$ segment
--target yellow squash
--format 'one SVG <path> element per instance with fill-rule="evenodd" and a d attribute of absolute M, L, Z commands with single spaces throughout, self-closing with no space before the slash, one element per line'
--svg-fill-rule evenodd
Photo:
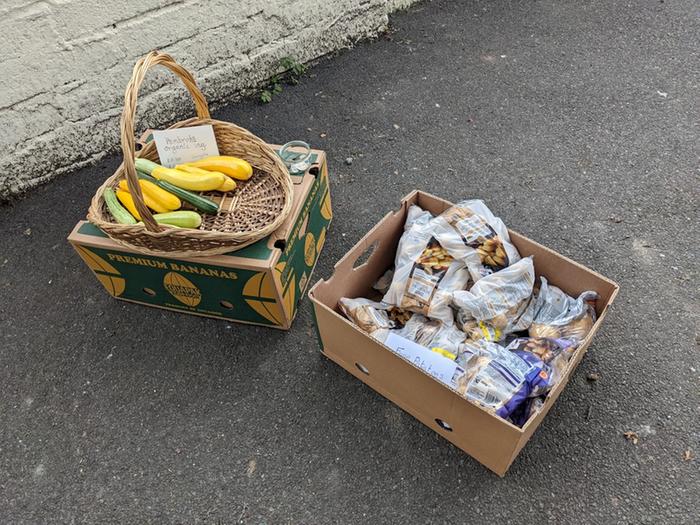
<path fill-rule="evenodd" d="M 195 175 L 207 175 L 211 173 L 220 173 L 222 172 L 210 171 L 192 166 L 186 165 L 179 165 L 175 168 Z M 224 176 L 224 184 L 216 190 L 221 192 L 231 191 L 235 189 L 236 185 L 235 181 L 231 178 L 227 176 L 222 173 Z"/>
<path fill-rule="evenodd" d="M 177 169 L 181 169 L 183 166 L 187 166 L 199 168 L 209 171 L 215 171 L 223 173 L 228 176 L 239 180 L 247 180 L 253 175 L 253 168 L 247 161 L 233 156 L 212 156 L 196 161 L 176 166 Z"/>
<path fill-rule="evenodd" d="M 163 189 L 153 182 L 145 180 L 140 180 L 139 183 L 144 193 L 149 195 L 153 199 L 158 201 L 166 208 L 170 211 L 179 209 L 182 205 L 181 200 L 175 195 Z"/>
<path fill-rule="evenodd" d="M 232 178 L 226 177 L 224 184 L 220 187 L 217 191 L 225 192 L 234 190 L 236 187 L 236 183 Z"/>
<path fill-rule="evenodd" d="M 163 213 L 175 210 L 181 207 L 180 199 L 173 195 L 158 187 L 154 184 L 148 181 L 140 180 L 139 183 L 140 184 L 145 204 L 151 209 L 158 213 Z M 126 180 L 119 181 L 119 188 L 124 191 L 129 192 L 128 186 Z"/>
<path fill-rule="evenodd" d="M 224 184 L 227 177 L 222 173 L 208 172 L 205 174 L 193 174 L 178 169 L 166 168 L 146 159 L 140 158 L 135 159 L 136 168 L 150 175 L 159 180 L 163 180 L 183 189 L 197 191 L 208 191 L 217 190 Z"/>
<path fill-rule="evenodd" d="M 131 195 L 127 192 L 119 188 L 116 192 L 116 196 L 121 203 L 131 214 L 134 217 L 138 220 L 142 220 L 137 210 Z"/>

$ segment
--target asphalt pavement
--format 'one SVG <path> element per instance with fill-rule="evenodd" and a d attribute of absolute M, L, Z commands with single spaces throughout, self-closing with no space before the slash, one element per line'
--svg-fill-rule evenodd
<path fill-rule="evenodd" d="M 545 1 L 513 2 L 425 2 L 392 17 L 390 33 L 316 64 L 298 86 L 289 86 L 267 106 L 251 98 L 216 110 L 215 117 L 240 124 L 273 143 L 300 138 L 328 152 L 335 218 L 313 279 L 330 275 L 334 263 L 406 194 L 417 187 L 447 198 L 481 197 L 507 225 L 619 282 L 622 291 L 570 385 L 502 480 L 319 354 L 309 302 L 305 299 L 291 331 L 285 332 L 194 317 L 111 300 L 65 240 L 71 228 L 85 215 L 92 193 L 120 162 L 116 156 L 51 183 L 0 209 L 0 522 L 11 523 L 698 523 L 700 468 L 700 428 L 698 325 L 698 29 L 695 2 L 636 2 Z M 640 435 L 636 444 L 622 436 L 628 430 Z"/>

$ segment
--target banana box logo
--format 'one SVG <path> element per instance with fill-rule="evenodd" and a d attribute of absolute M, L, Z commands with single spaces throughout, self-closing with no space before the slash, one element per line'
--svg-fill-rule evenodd
<path fill-rule="evenodd" d="M 324 226 L 321 231 L 318 238 L 316 245 L 316 253 L 320 253 L 322 249 L 325 242 L 326 234 L 326 227 Z"/>
<path fill-rule="evenodd" d="M 305 239 L 304 254 L 304 260 L 306 265 L 310 267 L 314 264 L 316 257 L 316 244 L 315 239 L 313 233 L 308 232 Z"/>
<path fill-rule="evenodd" d="M 249 279 L 246 283 L 243 289 L 243 296 L 247 304 L 255 311 L 273 324 L 280 326 L 284 324 L 285 320 L 285 316 L 290 317 L 293 310 L 296 292 L 295 287 L 295 278 L 293 275 L 283 295 L 283 305 L 278 304 L 275 291 L 275 285 L 268 272 L 259 272 Z M 277 265 L 274 271 L 277 273 L 278 281 L 285 267 L 285 263 L 283 262 Z"/>
<path fill-rule="evenodd" d="M 109 293 L 113 296 L 118 297 L 124 292 L 127 283 L 118 270 L 98 255 L 84 247 L 76 244 L 74 246 L 77 252 L 87 265 L 93 271 L 97 278 Z"/>
<path fill-rule="evenodd" d="M 320 212 L 322 216 L 325 220 L 330 221 L 333 215 L 332 211 L 330 193 L 329 189 L 327 189 L 323 201 Z"/>
<path fill-rule="evenodd" d="M 170 272 L 165 275 L 163 282 L 165 289 L 179 301 L 187 306 L 194 307 L 198 305 L 201 301 L 202 296 L 200 291 L 193 283 L 183 276 L 175 272 Z"/>

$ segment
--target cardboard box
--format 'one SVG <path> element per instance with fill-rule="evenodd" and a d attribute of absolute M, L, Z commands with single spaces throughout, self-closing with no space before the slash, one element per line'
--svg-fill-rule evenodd
<path fill-rule="evenodd" d="M 326 158 L 324 152 L 313 149 L 312 164 L 304 175 L 292 177 L 294 184 L 294 205 L 288 220 L 271 236 L 230 254 L 196 258 L 176 259 L 139 254 L 113 241 L 91 223 L 81 220 L 67 238 L 109 294 L 119 299 L 187 313 L 284 329 L 288 329 L 296 313 L 298 300 L 303 296 L 324 243 L 332 215 Z"/>
<path fill-rule="evenodd" d="M 594 290 L 601 294 L 596 306 L 598 318 L 592 330 L 582 343 L 572 359 L 561 381 L 546 398 L 543 410 L 519 428 L 466 399 L 369 336 L 339 313 L 338 300 L 342 297 L 372 297 L 371 285 L 393 264 L 398 241 L 402 233 L 408 207 L 415 203 L 437 216 L 452 204 L 426 193 L 416 191 L 403 198 L 400 209 L 389 213 L 336 264 L 332 277 L 326 281 L 321 280 L 308 292 L 313 304 L 322 352 L 327 357 L 496 473 L 502 477 L 548 412 L 566 385 L 604 319 L 610 305 L 619 291 L 617 284 L 573 261 L 517 233 L 510 231 L 511 240 L 523 256 L 534 255 L 534 263 L 537 276 L 543 275 L 552 283 L 574 297 L 586 290 Z"/>

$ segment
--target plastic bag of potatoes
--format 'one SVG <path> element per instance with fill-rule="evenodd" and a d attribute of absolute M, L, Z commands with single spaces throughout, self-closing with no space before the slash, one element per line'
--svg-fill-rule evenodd
<path fill-rule="evenodd" d="M 570 296 L 557 287 L 549 284 L 546 278 L 541 277 L 541 285 L 536 297 L 535 314 L 528 331 L 530 337 L 540 338 L 567 339 L 574 341 L 576 345 L 581 342 L 591 330 L 596 319 L 596 314 L 594 306 L 598 296 L 597 292 L 585 291 L 577 299 Z"/>
<path fill-rule="evenodd" d="M 458 326 L 472 339 L 485 339 L 491 341 L 501 341 L 510 333 L 528 329 L 533 319 L 535 303 L 532 296 L 535 275 L 532 257 L 526 257 L 504 269 L 478 280 L 469 290 L 456 290 L 453 295 L 453 302 L 457 310 L 456 318 Z"/>
<path fill-rule="evenodd" d="M 360 298 L 353 299 L 347 298 L 340 298 L 339 303 L 340 310 L 361 329 L 380 341 L 384 340 L 389 330 L 394 329 L 403 328 L 412 315 L 410 312 L 404 311 L 394 306 L 369 300 L 370 299 Z"/>
<path fill-rule="evenodd" d="M 409 208 L 404 231 L 397 248 L 394 275 L 389 289 L 383 298 L 383 302 L 438 320 L 448 325 L 453 324 L 454 320 L 451 305 L 453 291 L 463 289 L 469 280 L 469 273 L 463 261 L 453 258 L 432 235 L 434 227 L 431 214 L 414 205 Z"/>
<path fill-rule="evenodd" d="M 518 338 L 511 340 L 506 348 L 510 351 L 519 351 L 532 353 L 550 367 L 550 377 L 549 381 L 552 386 L 556 385 L 560 380 L 564 373 L 569 362 L 575 351 L 576 347 L 574 342 L 568 339 L 534 338 Z"/>
<path fill-rule="evenodd" d="M 476 282 L 483 277 L 497 271 L 501 270 L 518 261 L 520 256 L 515 246 L 511 243 L 507 228 L 501 219 L 495 216 L 482 200 L 464 200 L 450 207 L 433 221 L 433 229 L 435 238 L 447 252 L 455 258 L 464 261 L 470 271 L 472 279 Z"/>
<path fill-rule="evenodd" d="M 533 397 L 526 400 L 514 410 L 508 418 L 511 423 L 519 427 L 523 427 L 526 422 L 542 410 L 544 406 L 545 397 Z"/>
<path fill-rule="evenodd" d="M 457 362 L 466 372 L 456 380 L 457 385 L 456 389 L 462 396 L 492 410 L 500 417 L 506 419 L 530 397 L 540 396 L 548 391 L 553 385 L 549 366 L 533 353 L 517 350 L 511 351 L 496 343 L 481 340 L 474 342 L 466 342 L 460 349 Z"/>
<path fill-rule="evenodd" d="M 394 268 L 390 268 L 386 270 L 372 286 L 373 289 L 383 295 L 387 293 L 393 279 L 394 272 Z"/>
<path fill-rule="evenodd" d="M 459 348 L 465 341 L 466 337 L 464 333 L 453 324 L 446 324 L 438 320 L 429 319 L 422 315 L 418 314 L 414 314 L 401 330 L 396 330 L 398 334 L 405 338 L 415 342 L 429 349 L 438 348 L 446 351 L 456 356 Z"/>

